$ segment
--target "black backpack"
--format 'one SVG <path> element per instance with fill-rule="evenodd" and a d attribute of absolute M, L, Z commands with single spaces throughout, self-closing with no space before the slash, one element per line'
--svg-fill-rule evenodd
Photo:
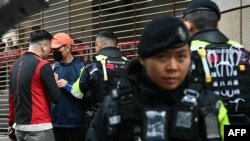
<path fill-rule="evenodd" d="M 201 81 L 206 83 L 208 87 L 218 95 L 219 95 L 228 110 L 229 113 L 249 113 L 250 109 L 249 110 L 250 104 L 250 91 L 247 89 L 250 85 L 250 67 L 249 62 L 250 58 L 249 53 L 245 48 L 240 47 L 236 47 L 229 43 L 223 44 L 206 44 L 201 45 L 201 47 L 196 50 L 192 50 L 192 46 L 191 45 L 192 55 L 192 67 L 191 65 L 193 81 L 197 82 Z"/>

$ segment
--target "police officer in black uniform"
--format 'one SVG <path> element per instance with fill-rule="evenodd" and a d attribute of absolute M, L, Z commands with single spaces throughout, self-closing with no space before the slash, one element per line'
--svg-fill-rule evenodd
<path fill-rule="evenodd" d="M 189 30 L 192 36 L 192 41 L 190 46 L 194 59 L 197 58 L 195 52 L 201 48 L 209 48 L 208 52 L 212 50 L 217 53 L 214 54 L 219 62 L 223 62 L 235 67 L 234 71 L 236 75 L 232 75 L 225 73 L 222 75 L 218 75 L 223 73 L 222 69 L 213 75 L 210 85 L 211 89 L 216 92 L 220 97 L 228 110 L 229 119 L 231 124 L 250 124 L 250 112 L 249 108 L 250 104 L 249 99 L 250 101 L 249 91 L 248 89 L 250 80 L 249 69 L 249 52 L 238 42 L 230 39 L 217 28 L 219 21 L 221 17 L 220 10 L 217 4 L 210 0 L 193 0 L 187 7 L 183 12 L 183 16 L 184 22 Z M 193 74 L 196 81 L 205 77 L 201 75 L 202 71 L 204 75 L 205 69 L 203 62 L 200 67 L 200 62 L 194 61 Z M 229 61 L 225 58 L 234 58 L 235 60 L 239 60 L 238 64 L 233 62 L 233 63 Z M 232 54 L 233 51 L 229 51 L 233 46 L 236 51 L 235 56 L 231 56 L 227 54 Z M 237 83 L 230 84 L 230 79 Z M 229 53 L 219 53 L 223 48 L 223 52 L 231 52 Z M 245 67 L 245 69 L 238 71 L 240 67 Z M 223 66 L 215 65 L 216 69 Z M 217 63 L 212 61 L 213 60 L 208 60 L 208 62 Z M 242 55 L 236 53 L 240 51 Z M 218 85 L 213 85 L 217 83 L 215 82 L 219 82 Z M 212 74 L 212 71 L 209 72 Z M 223 65 L 224 67 L 227 65 Z M 222 83 L 225 82 L 225 84 Z"/>
<path fill-rule="evenodd" d="M 183 141 L 181 140 L 199 141 L 208 140 L 219 141 L 223 140 L 223 125 L 228 124 L 227 111 L 222 102 L 218 100 L 216 96 L 205 88 L 204 85 L 197 83 L 192 85 L 188 80 L 189 68 L 191 60 L 191 54 L 189 46 L 189 37 L 187 28 L 181 20 L 175 17 L 162 16 L 154 19 L 147 24 L 142 34 L 138 48 L 139 58 L 131 63 L 128 68 L 128 76 L 122 79 L 118 85 L 118 89 L 114 89 L 104 100 L 92 122 L 88 131 L 86 141 L 141 141 Z"/>
<path fill-rule="evenodd" d="M 68 89 L 72 95 L 79 99 L 84 98 L 84 107 L 86 111 L 86 122 L 88 126 L 99 106 L 105 95 L 107 95 L 110 89 L 116 88 L 116 84 L 120 77 L 123 73 L 122 72 L 126 73 L 126 68 L 128 60 L 123 54 L 121 50 L 117 47 L 118 41 L 117 36 L 110 30 L 103 30 L 98 33 L 95 40 L 95 51 L 97 54 L 91 62 L 82 68 L 80 76 L 77 81 L 73 85 L 73 86 Z"/>
<path fill-rule="evenodd" d="M 210 0 L 193 0 L 187 7 L 183 12 L 183 16 L 184 22 L 189 30 L 190 34 L 192 35 L 192 39 L 193 41 L 197 40 L 210 43 L 217 44 L 223 44 L 228 43 L 240 48 L 244 47 L 239 43 L 235 41 L 231 40 L 217 28 L 218 24 L 219 21 L 221 17 L 220 10 L 217 4 L 214 2 Z M 191 48 L 193 51 L 196 47 L 196 45 L 192 45 L 195 43 L 192 43 Z"/>

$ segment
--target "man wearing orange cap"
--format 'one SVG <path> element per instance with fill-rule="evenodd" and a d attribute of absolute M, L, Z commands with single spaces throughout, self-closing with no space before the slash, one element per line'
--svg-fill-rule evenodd
<path fill-rule="evenodd" d="M 84 117 L 83 100 L 74 98 L 65 88 L 68 85 L 72 85 L 78 78 L 80 73 L 80 69 L 84 66 L 84 62 L 79 58 L 73 56 L 71 52 L 74 42 L 72 38 L 67 34 L 62 32 L 54 35 L 52 41 L 51 46 L 53 54 L 53 57 L 56 62 L 54 64 L 54 70 L 57 80 L 57 84 L 60 89 L 62 94 L 62 98 L 60 102 L 52 106 L 52 112 L 54 131 L 56 141 L 69 141 L 84 140 L 85 136 L 84 133 Z"/>

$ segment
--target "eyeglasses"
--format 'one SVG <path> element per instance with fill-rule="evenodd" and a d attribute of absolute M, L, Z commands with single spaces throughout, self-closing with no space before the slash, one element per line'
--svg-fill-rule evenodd
<path fill-rule="evenodd" d="M 59 46 L 61 47 L 56 48 L 52 48 L 52 51 L 58 51 L 62 48 L 67 46 L 65 44 L 63 45 Z"/>

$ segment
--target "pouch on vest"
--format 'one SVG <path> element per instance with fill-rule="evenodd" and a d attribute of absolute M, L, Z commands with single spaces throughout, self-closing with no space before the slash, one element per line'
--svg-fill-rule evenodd
<path fill-rule="evenodd" d="M 152 109 L 148 110 L 145 110 L 144 113 L 144 124 L 143 128 L 144 130 L 143 134 L 144 138 L 145 141 L 168 141 L 168 131 L 166 130 L 169 130 L 168 125 L 168 115 L 167 111 L 161 110 L 157 110 Z"/>
<path fill-rule="evenodd" d="M 210 141 L 219 141 L 221 140 L 220 137 L 219 127 L 218 120 L 217 116 L 213 114 L 207 114 L 204 118 L 204 122 L 206 134 L 206 140 L 208 141 L 212 140 Z"/>
<path fill-rule="evenodd" d="M 205 140 L 208 141 L 221 141 L 220 133 L 219 129 L 220 129 L 218 117 L 218 113 L 220 106 L 219 101 L 218 103 L 217 99 L 212 95 L 212 93 L 208 93 L 208 92 L 203 94 L 201 99 L 200 100 L 200 110 L 202 122 L 204 126 L 203 127 L 205 135 Z"/>

